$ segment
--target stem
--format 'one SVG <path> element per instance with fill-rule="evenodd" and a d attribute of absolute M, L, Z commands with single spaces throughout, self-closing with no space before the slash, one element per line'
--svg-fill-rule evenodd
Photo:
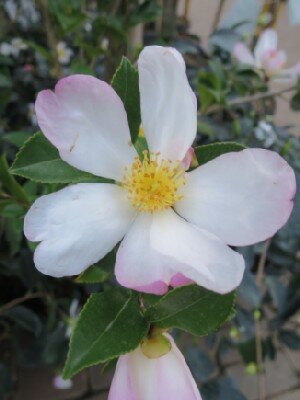
<path fill-rule="evenodd" d="M 271 243 L 271 239 L 269 239 L 265 242 L 263 251 L 261 254 L 258 264 L 257 272 L 256 277 L 256 282 L 259 289 L 262 289 L 264 272 L 267 256 L 267 252 Z"/>
<path fill-rule="evenodd" d="M 265 377 L 263 356 L 262 341 L 260 318 L 254 315 L 254 323 L 255 341 L 256 357 L 256 361 L 258 368 L 258 382 L 259 396 L 259 400 L 266 400 L 266 392 Z M 267 253 L 272 239 L 268 239 L 264 244 L 264 248 L 259 259 L 256 278 L 256 283 L 261 293 L 263 284 L 264 271 L 267 258 Z"/>
<path fill-rule="evenodd" d="M 184 13 L 183 17 L 186 24 L 188 22 L 188 18 L 190 11 L 191 4 L 191 0 L 185 0 L 184 9 Z"/>
<path fill-rule="evenodd" d="M 51 22 L 51 18 L 49 14 L 48 5 L 48 4 L 47 0 L 38 0 L 38 1 L 40 5 L 42 14 L 44 18 L 45 24 L 46 33 L 48 46 L 49 46 L 52 57 L 53 63 L 53 73 L 54 77 L 60 78 L 63 76 L 61 66 L 58 59 L 57 54 L 57 47 L 58 41 L 55 34 L 54 29 Z"/>
<path fill-rule="evenodd" d="M 284 353 L 288 362 L 293 370 L 294 370 L 294 373 L 298 374 L 300 370 L 300 367 L 298 366 L 291 353 L 287 346 L 283 345 L 279 347 L 281 348 L 281 349 Z"/>
<path fill-rule="evenodd" d="M 162 38 L 169 41 L 173 39 L 175 35 L 176 27 L 176 21 L 177 19 L 176 14 L 177 4 L 177 0 L 163 0 L 163 9 L 161 34 Z"/>
<path fill-rule="evenodd" d="M 221 17 L 223 9 L 225 5 L 226 0 L 219 0 L 219 4 L 213 21 L 212 28 L 212 32 L 214 32 L 217 28 L 219 24 Z"/>
<path fill-rule="evenodd" d="M 258 379 L 259 399 L 260 400 L 265 400 L 266 398 L 265 376 L 264 370 L 263 355 L 261 336 L 261 330 L 260 323 L 259 319 L 255 318 L 254 322 L 255 338 L 256 360 L 256 361 L 258 368 L 258 376 L 257 374 Z"/>
<path fill-rule="evenodd" d="M 300 385 L 297 385 L 291 388 L 281 390 L 273 394 L 266 397 L 266 400 L 269 400 L 282 398 L 283 395 L 288 394 L 292 394 L 294 392 L 298 391 L 300 389 Z"/>
<path fill-rule="evenodd" d="M 17 305 L 31 299 L 47 297 L 47 294 L 42 292 L 38 292 L 36 293 L 28 294 L 22 297 L 18 298 L 15 299 L 7 303 L 1 307 L 0 308 L 0 315 Z"/>
<path fill-rule="evenodd" d="M 258 94 L 241 97 L 236 98 L 228 101 L 226 105 L 224 106 L 214 105 L 207 110 L 206 113 L 213 113 L 221 110 L 227 106 L 234 106 L 243 104 L 247 103 L 251 103 L 268 98 L 273 97 L 279 96 L 284 93 L 290 92 L 297 89 L 295 85 L 292 86 L 283 89 L 279 89 L 263 93 L 258 93 Z"/>

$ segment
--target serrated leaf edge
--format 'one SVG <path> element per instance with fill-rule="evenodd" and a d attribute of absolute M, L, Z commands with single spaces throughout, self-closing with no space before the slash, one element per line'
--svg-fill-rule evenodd
<path fill-rule="evenodd" d="M 224 324 L 230 320 L 232 315 L 235 313 L 235 304 L 237 293 L 238 292 L 235 290 L 231 292 L 226 295 L 232 294 L 232 299 L 231 306 L 225 319 L 219 324 L 211 330 L 205 334 L 201 334 L 201 335 L 192 330 L 182 328 L 182 326 L 177 325 L 173 325 L 167 328 L 167 329 L 176 328 L 181 330 L 192 334 L 199 337 L 207 336 L 207 335 L 216 331 Z M 185 286 L 181 286 L 177 288 L 176 288 L 171 291 L 168 292 L 165 296 L 161 297 L 159 301 L 152 306 L 149 307 L 144 314 L 146 319 L 147 317 L 147 311 L 153 308 L 168 296 L 170 294 L 175 292 L 173 291 L 178 291 L 182 290 L 187 287 Z M 170 318 L 170 316 L 167 317 L 159 320 L 151 321 L 150 319 L 150 323 L 155 325 L 155 324 L 160 322 L 166 319 Z M 190 305 L 192 305 L 196 304 L 196 303 L 201 300 L 197 300 Z M 173 316 L 177 314 L 183 310 L 181 310 L 171 315 Z M 206 295 L 200 299 L 203 300 L 203 298 L 207 297 L 207 295 Z M 196 285 L 192 285 L 196 287 L 198 286 Z M 185 309 L 187 308 L 189 307 L 185 307 Z"/>
<path fill-rule="evenodd" d="M 69 349 L 64 369 L 62 375 L 63 379 L 68 379 L 72 377 L 76 374 L 88 367 L 100 364 L 111 360 L 115 358 L 128 353 L 134 350 L 137 346 L 130 348 L 128 351 L 119 353 L 107 358 L 104 360 L 100 360 L 90 364 L 82 367 L 70 373 L 67 372 L 67 368 L 68 362 L 70 358 L 71 348 L 72 348 L 74 339 L 72 334 L 70 341 Z M 132 291 L 124 304 L 118 312 L 113 322 L 110 326 L 111 327 L 113 326 L 118 317 L 125 308 L 130 301 L 133 297 Z M 89 298 L 83 307 L 80 314 L 84 311 L 90 302 L 92 297 L 93 297 L 102 293 L 93 293 Z M 147 323 L 147 328 L 141 337 L 140 336 L 139 343 L 149 330 L 149 324 L 147 320 L 144 321 Z M 75 332 L 76 327 L 79 322 L 81 318 L 80 319 L 80 315 L 77 321 L 73 332 Z M 101 336 L 107 331 L 104 330 Z M 140 312 L 141 317 L 143 317 L 142 313 Z M 85 354 L 86 356 L 87 352 L 86 350 Z M 92 349 L 94 345 L 90 348 Z"/>

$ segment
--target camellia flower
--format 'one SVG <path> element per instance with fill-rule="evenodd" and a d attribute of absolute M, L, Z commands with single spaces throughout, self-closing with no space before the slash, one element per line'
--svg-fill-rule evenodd
<path fill-rule="evenodd" d="M 57 192 L 37 199 L 25 217 L 25 236 L 32 241 L 39 241 L 34 257 L 36 267 L 43 273 L 58 277 L 78 274 L 102 258 L 122 240 L 117 253 L 115 272 L 118 282 L 123 286 L 150 293 L 163 294 L 171 287 L 194 282 L 216 292 L 227 293 L 240 284 L 243 275 L 244 263 L 242 256 L 226 245 L 244 246 L 270 238 L 287 221 L 292 209 L 295 190 L 295 177 L 292 169 L 277 153 L 261 149 L 249 149 L 225 154 L 187 173 L 183 163 L 195 137 L 197 128 L 197 110 L 196 97 L 189 85 L 182 56 L 173 48 L 150 46 L 142 51 L 138 60 L 142 123 L 149 149 L 140 160 L 130 140 L 130 135 L 123 103 L 112 88 L 104 82 L 88 75 L 75 75 L 59 80 L 54 92 L 47 90 L 40 92 L 36 101 L 36 114 L 40 128 L 53 145 L 58 148 L 61 158 L 74 167 L 115 181 L 115 183 L 82 183 L 69 186 Z"/>
<path fill-rule="evenodd" d="M 266 29 L 260 36 L 254 49 L 254 53 L 252 54 L 248 47 L 244 43 L 240 42 L 236 43 L 233 50 L 233 54 L 239 62 L 253 66 L 264 71 L 268 77 L 278 80 L 292 80 L 296 81 L 300 73 L 300 62 L 293 67 L 285 70 L 287 59 L 286 51 L 278 50 L 278 39 L 277 32 L 272 29 Z"/>
<path fill-rule="evenodd" d="M 196 384 L 182 354 L 177 347 L 174 341 L 170 335 L 164 334 L 171 344 L 171 349 L 168 353 L 157 358 L 149 359 L 143 352 L 140 346 L 132 352 L 120 357 L 117 363 L 116 371 L 107 400 L 162 400 L 169 399 L 192 400 L 202 400 Z"/>

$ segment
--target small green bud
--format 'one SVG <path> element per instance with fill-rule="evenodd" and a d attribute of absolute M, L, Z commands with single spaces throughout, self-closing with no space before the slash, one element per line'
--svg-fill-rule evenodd
<path fill-rule="evenodd" d="M 253 316 L 254 320 L 257 321 L 261 318 L 261 311 L 257 309 L 255 311 L 254 309 Z"/>
<path fill-rule="evenodd" d="M 230 330 L 230 337 L 233 339 L 238 340 L 240 337 L 240 333 L 236 327 L 232 327 Z"/>
<path fill-rule="evenodd" d="M 248 375 L 252 376 L 257 374 L 258 372 L 258 367 L 256 363 L 252 362 L 250 363 L 248 363 L 245 369 L 245 373 Z"/>
<path fill-rule="evenodd" d="M 148 338 L 143 340 L 140 345 L 142 351 L 144 355 L 150 359 L 155 359 L 167 354 L 171 351 L 172 346 L 169 340 L 160 332 L 161 333 L 156 333 Z"/>

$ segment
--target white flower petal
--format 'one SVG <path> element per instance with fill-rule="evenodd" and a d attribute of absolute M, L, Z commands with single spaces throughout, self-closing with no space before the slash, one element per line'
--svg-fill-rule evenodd
<path fill-rule="evenodd" d="M 156 46 L 148 46 L 141 53 L 138 61 L 140 93 L 141 97 L 141 105 L 142 123 L 150 151 L 161 153 L 162 158 L 181 161 L 192 144 L 196 134 L 197 124 L 197 105 L 196 98 L 189 84 L 186 76 L 184 60 L 179 52 L 172 48 Z"/>
<path fill-rule="evenodd" d="M 222 155 L 187 174 L 186 183 L 182 190 L 183 198 L 175 206 L 176 211 L 184 218 L 202 228 L 216 235 L 228 244 L 240 246 L 252 244 L 266 239 L 272 236 L 285 224 L 289 217 L 292 209 L 296 185 L 294 172 L 285 160 L 276 153 L 268 150 L 260 149 L 247 149 L 240 152 L 227 153 Z"/>
<path fill-rule="evenodd" d="M 233 49 L 233 54 L 238 61 L 245 64 L 252 65 L 252 67 L 255 63 L 254 57 L 253 56 L 248 47 L 243 43 L 241 42 L 237 42 L 239 43 L 236 43 Z"/>
<path fill-rule="evenodd" d="M 94 77 L 85 75 L 73 75 L 60 80 L 55 87 L 55 91 L 45 90 L 39 93 L 36 102 L 36 113 L 39 126 L 50 142 L 58 148 L 61 158 L 76 168 L 101 176 L 118 180 L 122 180 L 125 166 L 131 164 L 136 154 L 134 148 L 130 145 L 130 136 L 126 114 L 123 104 L 117 94 L 108 84 Z"/>
<path fill-rule="evenodd" d="M 278 40 L 277 33 L 275 30 L 271 29 L 266 29 L 260 36 L 254 49 L 254 56 L 256 63 L 258 67 L 262 67 L 264 58 L 265 58 L 267 53 L 271 51 L 277 50 L 277 46 Z"/>
<path fill-rule="evenodd" d="M 156 294 L 163 294 L 175 276 L 180 274 L 202 286 L 220 293 L 227 293 L 239 285 L 244 271 L 244 262 L 242 256 L 233 251 L 215 236 L 185 221 L 170 209 L 160 213 L 144 214 L 139 216 L 125 237 L 120 246 L 117 254 L 116 269 L 117 280 L 124 286 Z"/>
<path fill-rule="evenodd" d="M 300 76 L 300 62 L 298 63 L 292 67 L 287 69 L 284 69 L 278 72 L 278 73 L 275 77 L 276 82 L 287 83 L 292 83 L 296 84 L 298 79 Z"/>
<path fill-rule="evenodd" d="M 139 347 L 132 352 L 120 357 L 117 364 L 114 378 L 111 387 L 108 400 L 169 400 L 173 399 L 188 400 L 201 400 L 200 393 L 183 356 L 170 335 L 166 334 L 172 345 L 171 351 L 167 354 L 156 359 L 149 359 L 144 355 Z"/>
<path fill-rule="evenodd" d="M 41 241 L 36 250 L 34 258 L 37 269 L 45 274 L 57 277 L 79 274 L 85 269 L 102 258 L 122 239 L 134 217 L 135 213 L 128 201 L 124 189 L 112 184 L 77 184 L 65 188 L 55 193 L 41 197 L 35 201 L 25 217 L 24 226 L 24 231 L 27 238 L 32 241 Z"/>

